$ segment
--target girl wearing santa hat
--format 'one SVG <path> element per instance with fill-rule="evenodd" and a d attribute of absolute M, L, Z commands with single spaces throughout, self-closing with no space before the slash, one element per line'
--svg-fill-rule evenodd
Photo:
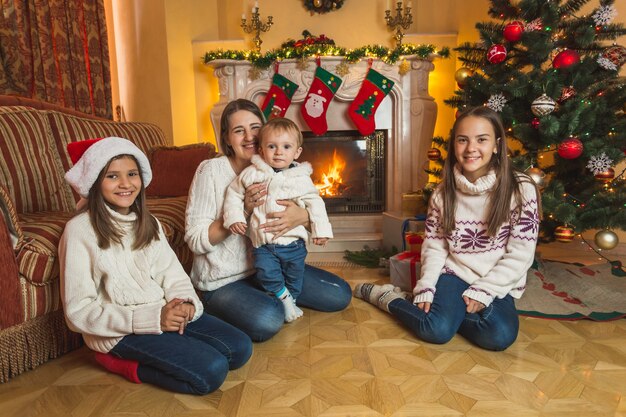
<path fill-rule="evenodd" d="M 61 294 L 67 322 L 72 330 L 81 333 L 87 346 L 96 352 L 96 360 L 107 369 L 136 383 L 147 382 L 177 392 L 202 395 L 216 390 L 223 382 L 229 369 L 235 369 L 246 363 L 252 352 L 251 339 L 238 329 L 205 313 L 188 277 L 169 245 L 159 221 L 149 213 L 145 203 L 145 189 L 153 177 L 146 155 L 131 142 L 121 138 L 108 138 L 69 143 L 68 151 L 74 165 L 64 177 L 82 198 L 80 213 L 68 222 L 60 242 Z"/>

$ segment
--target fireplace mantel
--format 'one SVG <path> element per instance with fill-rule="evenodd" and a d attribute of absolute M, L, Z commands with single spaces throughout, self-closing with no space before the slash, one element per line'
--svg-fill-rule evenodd
<path fill-rule="evenodd" d="M 428 94 L 429 73 L 435 68 L 432 60 L 410 56 L 404 58 L 410 63 L 410 71 L 404 75 L 399 75 L 399 64 L 389 65 L 378 59 L 373 59 L 372 68 L 395 82 L 393 89 L 380 105 L 376 113 L 376 129 L 388 129 L 386 183 L 386 210 L 394 212 L 401 211 L 401 194 L 423 188 L 427 180 L 427 175 L 423 170 L 427 161 L 427 152 L 430 147 L 437 114 L 437 107 L 433 97 Z M 252 64 L 248 61 L 230 60 L 216 60 L 209 63 L 219 84 L 220 99 L 211 111 L 211 118 L 217 137 L 219 130 L 219 121 L 223 109 L 229 101 L 239 98 L 245 98 L 261 104 L 269 88 L 274 71 L 273 66 L 258 73 L 256 78 L 251 77 Z M 329 130 L 355 130 L 356 128 L 347 115 L 347 109 L 356 96 L 369 68 L 367 60 L 349 65 L 349 73 L 341 77 L 343 82 L 329 106 L 327 121 Z M 279 66 L 279 73 L 300 85 L 285 116 L 298 124 L 302 132 L 309 129 L 299 112 L 314 77 L 315 61 L 311 58 L 306 66 L 296 60 L 283 60 Z M 321 67 L 335 74 L 336 67 L 344 61 L 344 57 L 321 57 Z"/>

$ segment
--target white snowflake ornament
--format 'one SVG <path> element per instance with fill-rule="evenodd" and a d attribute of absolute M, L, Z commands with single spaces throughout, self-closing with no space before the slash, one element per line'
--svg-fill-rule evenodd
<path fill-rule="evenodd" d="M 602 172 L 608 171 L 611 167 L 614 161 L 608 157 L 603 151 L 602 153 L 596 156 L 592 156 L 589 161 L 586 167 L 591 170 L 594 175 L 596 175 Z"/>
<path fill-rule="evenodd" d="M 491 109 L 497 112 L 501 112 L 506 104 L 508 102 L 507 101 L 504 95 L 500 93 L 493 95 L 491 95 L 486 105 Z"/>
<path fill-rule="evenodd" d="M 617 71 L 618 69 L 617 65 L 607 58 L 601 55 L 597 58 L 597 63 L 603 68 L 607 70 L 610 70 Z"/>
<path fill-rule="evenodd" d="M 537 31 L 543 30 L 543 22 L 540 17 L 530 22 L 527 22 L 524 27 L 524 31 L 528 32 Z"/>
<path fill-rule="evenodd" d="M 616 8 L 612 5 L 607 5 L 605 6 L 601 6 L 592 16 L 596 25 L 600 26 L 608 24 L 617 16 L 617 12 Z"/>

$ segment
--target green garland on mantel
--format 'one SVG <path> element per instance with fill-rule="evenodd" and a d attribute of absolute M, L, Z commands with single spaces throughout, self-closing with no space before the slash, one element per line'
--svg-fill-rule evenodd
<path fill-rule="evenodd" d="M 364 58 L 378 58 L 388 64 L 395 64 L 401 56 L 415 55 L 424 59 L 434 55 L 445 58 L 449 57 L 449 48 L 445 47 L 439 50 L 434 45 L 422 45 L 404 44 L 393 49 L 378 45 L 369 45 L 354 49 L 349 49 L 332 45 L 310 45 L 302 47 L 289 47 L 271 50 L 263 54 L 249 50 L 224 50 L 220 49 L 207 52 L 203 58 L 203 63 L 207 64 L 214 60 L 225 59 L 244 61 L 249 61 L 254 66 L 260 69 L 267 69 L 276 61 L 287 59 L 304 59 L 317 56 L 343 56 L 348 62 L 353 63 Z"/>

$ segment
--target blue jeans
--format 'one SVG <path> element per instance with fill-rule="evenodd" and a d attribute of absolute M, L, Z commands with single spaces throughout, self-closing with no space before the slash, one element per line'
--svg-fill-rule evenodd
<path fill-rule="evenodd" d="M 285 317 L 282 303 L 276 297 L 265 292 L 254 276 L 231 283 L 212 291 L 202 291 L 201 296 L 206 312 L 222 319 L 246 333 L 253 341 L 258 342 L 266 341 L 275 335 L 283 326 Z M 332 312 L 345 309 L 351 301 L 351 288 L 344 280 L 329 272 L 310 266 L 305 264 L 305 270 L 302 291 L 297 301 L 297 305 L 320 311 Z"/>
<path fill-rule="evenodd" d="M 519 320 L 513 298 L 509 295 L 502 299 L 497 298 L 487 307 L 477 313 L 467 314 L 462 294 L 470 285 L 454 275 L 442 274 L 436 286 L 436 292 L 428 314 L 409 301 L 402 299 L 397 299 L 389 302 L 389 311 L 421 339 L 430 343 L 441 344 L 448 342 L 457 333 L 484 349 L 498 351 L 506 349 L 516 340 L 519 328 Z"/>
<path fill-rule="evenodd" d="M 305 259 L 307 255 L 307 251 L 305 243 L 301 238 L 287 245 L 267 244 L 253 249 L 256 272 L 256 278 L 261 284 L 266 291 L 275 295 L 281 291 L 285 286 L 288 290 L 295 301 L 302 291 L 302 284 L 304 273 Z"/>
<path fill-rule="evenodd" d="M 125 336 L 110 352 L 118 357 L 137 361 L 139 365 L 137 373 L 140 380 L 180 393 L 203 395 L 211 392 L 220 387 L 226 377 L 229 369 L 237 369 L 246 363 L 252 354 L 252 344 L 250 338 L 241 331 L 217 318 L 204 314 L 195 321 L 188 324 L 183 335 L 173 332 L 166 332 L 159 335 L 143 334 L 133 334 Z"/>

